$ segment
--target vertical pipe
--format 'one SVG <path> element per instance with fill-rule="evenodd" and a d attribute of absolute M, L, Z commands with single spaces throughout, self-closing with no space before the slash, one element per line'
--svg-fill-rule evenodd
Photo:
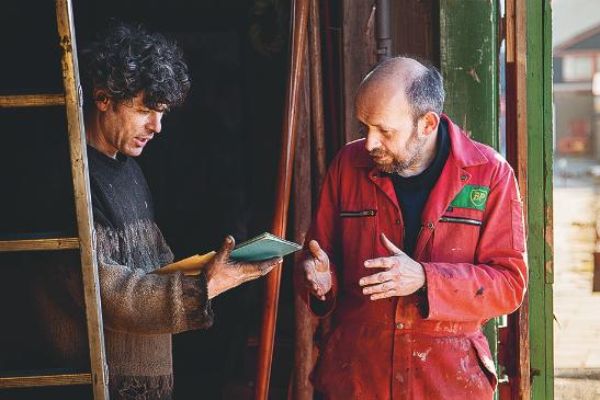
<path fill-rule="evenodd" d="M 287 221 L 287 214 L 291 189 L 291 180 L 293 168 L 295 137 L 298 115 L 302 69 L 305 63 L 304 54 L 307 32 L 308 10 L 308 0 L 294 0 L 292 5 L 291 22 L 291 43 L 290 47 L 291 55 L 289 78 L 286 93 L 286 102 L 282 133 L 282 150 L 278 170 L 279 171 L 277 184 L 275 210 L 273 220 L 272 232 L 279 236 L 285 236 Z M 276 321 L 281 277 L 281 266 L 277 266 L 267 277 L 265 283 L 265 292 L 261 333 L 258 352 L 257 375 L 255 398 L 261 400 L 266 400 L 268 396 L 270 376 L 272 361 Z"/>
<path fill-rule="evenodd" d="M 377 54 L 378 63 L 391 57 L 392 53 L 391 27 L 390 22 L 391 13 L 390 2 L 389 0 L 376 0 L 376 32 Z"/>
<path fill-rule="evenodd" d="M 300 111 L 297 133 L 292 194 L 294 227 L 293 238 L 297 243 L 303 243 L 311 222 L 312 206 L 312 175 L 311 150 L 314 149 L 311 134 L 311 123 L 313 119 L 311 112 L 311 94 L 309 83 L 312 83 L 312 75 L 309 80 L 309 70 L 305 69 L 302 91 L 303 95 L 300 104 Z M 313 339 L 317 324 L 317 320 L 306 306 L 306 301 L 304 297 L 304 275 L 302 269 L 297 266 L 293 269 L 294 287 L 295 291 L 294 296 L 294 366 L 291 376 L 289 397 L 294 400 L 311 400 L 313 396 L 313 389 L 308 378 L 316 358 Z M 296 261 L 301 260 L 301 255 L 297 253 Z M 314 63 L 314 59 L 310 59 L 310 64 Z M 306 48 L 307 54 L 310 49 Z"/>
<path fill-rule="evenodd" d="M 313 139 L 313 147 L 315 151 L 315 157 L 317 172 L 316 188 L 320 189 L 326 170 L 325 125 L 323 111 L 323 88 L 322 65 L 321 38 L 320 25 L 319 0 L 310 0 L 310 7 L 309 30 L 310 38 L 309 55 L 310 75 L 311 109 L 311 116 Z"/>

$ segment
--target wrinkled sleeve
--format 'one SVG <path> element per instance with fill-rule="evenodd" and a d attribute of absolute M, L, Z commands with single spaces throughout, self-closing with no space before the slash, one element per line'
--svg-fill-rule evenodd
<path fill-rule="evenodd" d="M 106 228 L 96 223 L 95 230 L 95 238 L 102 309 L 102 318 L 106 329 L 143 334 L 177 333 L 194 329 L 201 329 L 211 327 L 213 320 L 213 313 L 208 295 L 206 278 L 204 274 L 190 278 L 180 273 L 164 275 L 147 274 L 144 269 L 129 265 L 123 265 L 116 261 L 115 252 L 119 245 Z M 80 274 L 65 274 L 70 278 L 67 287 L 72 298 L 82 307 L 84 303 Z M 162 241 L 164 248 L 158 250 L 165 255 L 171 255 L 169 247 Z"/>
<path fill-rule="evenodd" d="M 422 262 L 426 275 L 428 311 L 427 319 L 450 321 L 476 321 L 487 320 L 500 315 L 511 313 L 519 307 L 523 299 L 528 279 L 525 239 L 522 204 L 513 170 L 506 164 L 496 176 L 500 176 L 492 183 L 486 210 L 483 216 L 482 230 L 475 254 L 475 264 L 463 263 Z"/>
<path fill-rule="evenodd" d="M 113 256 L 114 250 L 120 246 L 115 241 L 119 238 L 111 238 L 102 226 L 96 224 L 96 243 L 101 297 L 104 323 L 106 327 L 113 330 L 150 334 L 163 333 L 177 333 L 192 329 L 207 328 L 212 324 L 213 316 L 208 295 L 206 278 L 203 273 L 198 277 L 189 277 L 179 273 L 164 275 L 147 274 L 144 269 L 118 263 Z M 167 260 L 171 253 L 158 229 L 154 234 L 160 236 L 154 243 L 158 246 L 163 262 Z"/>
<path fill-rule="evenodd" d="M 329 257 L 332 276 L 332 288 L 326 295 L 325 301 L 322 301 L 311 294 L 309 290 L 305 287 L 297 288 L 302 291 L 306 303 L 312 313 L 319 317 L 323 318 L 327 316 L 334 310 L 338 293 L 338 278 L 339 272 L 337 267 L 339 260 L 339 208 L 338 204 L 339 178 L 338 180 L 340 167 L 338 156 L 332 163 L 324 180 L 316 210 L 311 226 L 306 236 L 304 253 L 305 257 L 310 255 L 308 248 L 308 243 L 312 240 L 316 240 Z"/>

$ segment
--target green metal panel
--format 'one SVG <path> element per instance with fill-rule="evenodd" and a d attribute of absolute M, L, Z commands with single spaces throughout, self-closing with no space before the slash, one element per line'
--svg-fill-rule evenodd
<path fill-rule="evenodd" d="M 528 150 L 528 215 L 529 237 L 528 241 L 530 276 L 530 324 L 532 383 L 532 398 L 536 400 L 553 399 L 553 343 L 552 258 L 552 87 L 551 9 L 550 0 L 527 0 L 527 104 Z"/>
<path fill-rule="evenodd" d="M 440 40 L 441 66 L 447 92 L 447 99 L 445 111 L 452 119 L 470 133 L 477 140 L 498 149 L 498 101 L 497 16 L 498 0 L 440 0 Z"/>
<path fill-rule="evenodd" d="M 498 0 L 440 0 L 440 40 L 441 72 L 444 77 L 447 94 L 445 112 L 475 139 L 498 149 L 499 145 L 498 122 L 498 35 L 497 22 Z M 484 330 L 497 366 L 498 320 L 492 320 L 486 326 Z"/>

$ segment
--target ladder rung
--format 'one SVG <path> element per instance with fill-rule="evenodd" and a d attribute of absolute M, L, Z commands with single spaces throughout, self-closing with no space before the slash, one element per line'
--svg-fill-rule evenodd
<path fill-rule="evenodd" d="M 62 238 L 31 239 L 17 240 L 0 240 L 0 252 L 31 251 L 39 251 L 60 250 L 75 249 L 79 249 L 79 239 L 76 237 L 66 237 Z"/>
<path fill-rule="evenodd" d="M 91 384 L 91 373 L 69 373 L 61 372 L 53 373 L 49 372 L 40 375 L 39 372 L 28 371 L 27 373 L 4 375 L 0 375 L 0 388 L 20 388 L 33 387 L 56 386 L 63 386 L 76 385 Z"/>
<path fill-rule="evenodd" d="M 64 94 L 36 94 L 34 95 L 6 95 L 0 96 L 0 108 L 30 107 L 58 106 L 65 105 L 65 98 Z"/>

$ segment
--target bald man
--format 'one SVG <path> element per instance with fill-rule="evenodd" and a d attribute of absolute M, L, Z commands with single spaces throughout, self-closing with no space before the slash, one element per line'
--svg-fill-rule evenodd
<path fill-rule="evenodd" d="M 492 399 L 497 383 L 495 367 L 482 327 L 491 318 L 512 312 L 521 304 L 527 283 L 522 205 L 513 171 L 506 161 L 492 149 L 471 139 L 442 112 L 445 93 L 442 78 L 438 71 L 409 58 L 393 58 L 379 65 L 361 83 L 355 102 L 356 116 L 363 128 L 365 138 L 347 144 L 333 160 L 324 183 L 313 223 L 307 236 L 303 267 L 306 279 L 307 305 L 318 316 L 332 315 L 333 327 L 330 335 L 324 339 L 316 368 L 312 376 L 316 390 L 324 399 L 478 399 Z"/>

